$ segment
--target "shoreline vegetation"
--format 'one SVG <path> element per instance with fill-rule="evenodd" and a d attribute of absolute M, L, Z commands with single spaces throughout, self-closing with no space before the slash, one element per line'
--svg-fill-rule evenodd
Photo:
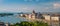
<path fill-rule="evenodd" d="M 46 23 L 42 21 L 32 21 L 34 22 L 28 21 L 21 21 L 23 22 L 12 24 L 14 25 L 9 25 L 12 26 L 48 26 L 48 23 Z"/>
<path fill-rule="evenodd" d="M 0 17 L 6 16 L 15 15 L 13 13 L 0 13 Z"/>

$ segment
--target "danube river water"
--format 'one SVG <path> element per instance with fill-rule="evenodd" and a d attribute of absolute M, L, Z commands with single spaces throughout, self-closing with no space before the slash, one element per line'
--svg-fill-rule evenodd
<path fill-rule="evenodd" d="M 14 15 L 15 16 L 12 15 L 10 16 L 6 16 L 0 17 L 0 22 L 3 22 L 8 23 L 6 22 L 13 23 L 17 23 L 18 21 L 18 23 L 22 21 L 27 21 L 27 19 L 25 19 L 25 18 Z"/>

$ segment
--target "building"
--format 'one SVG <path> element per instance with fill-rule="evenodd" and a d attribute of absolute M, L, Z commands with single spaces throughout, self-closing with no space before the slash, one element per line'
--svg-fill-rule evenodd
<path fill-rule="evenodd" d="M 59 15 L 51 15 L 51 20 L 54 21 L 59 21 L 60 18 Z"/>
<path fill-rule="evenodd" d="M 32 18 L 32 14 L 29 14 L 29 18 L 31 19 Z"/>
<path fill-rule="evenodd" d="M 53 16 L 52 15 L 51 20 L 55 21 L 59 21 L 59 17 L 57 16 Z"/>
<path fill-rule="evenodd" d="M 24 14 L 20 14 L 21 18 L 23 15 Z"/>
<path fill-rule="evenodd" d="M 5 23 L 4 22 L 0 22 L 0 26 L 5 26 Z"/>
<path fill-rule="evenodd" d="M 55 21 L 59 21 L 60 19 L 59 15 L 53 15 L 43 14 L 43 15 L 45 19 L 46 20 L 51 21 L 49 20 Z"/>
<path fill-rule="evenodd" d="M 34 19 L 36 18 L 36 14 L 34 10 L 33 11 L 31 15 L 31 18 Z"/>
<path fill-rule="evenodd" d="M 43 16 L 45 19 L 46 20 L 50 21 L 50 15 L 44 14 Z"/>
<path fill-rule="evenodd" d="M 10 23 L 7 23 L 4 25 L 9 26 L 10 26 Z"/>
<path fill-rule="evenodd" d="M 19 16 L 25 17 L 31 19 L 38 19 L 43 18 L 41 13 L 39 13 L 41 12 L 37 13 L 33 10 L 31 14 L 22 14 Z"/>
<path fill-rule="evenodd" d="M 34 10 L 33 10 L 31 14 L 25 14 L 26 18 L 33 19 L 37 18 L 36 17 L 36 14 Z"/>
<path fill-rule="evenodd" d="M 38 19 L 44 19 L 43 15 L 39 12 L 36 14 L 37 18 Z"/>
<path fill-rule="evenodd" d="M 25 18 L 29 18 L 29 14 L 24 14 L 25 16 Z"/>

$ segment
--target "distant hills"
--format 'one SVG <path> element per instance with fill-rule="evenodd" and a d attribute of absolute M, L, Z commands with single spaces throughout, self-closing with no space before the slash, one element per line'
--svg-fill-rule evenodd
<path fill-rule="evenodd" d="M 13 13 L 0 13 L 0 15 L 1 17 L 6 16 L 13 15 Z"/>
<path fill-rule="evenodd" d="M 0 16 L 7 16 L 17 14 L 29 14 L 33 12 L 24 12 L 26 13 L 22 12 L 18 13 L 19 12 L 13 12 L 15 13 L 11 12 L 10 13 L 8 12 L 4 13 L 0 13 Z M 41 14 L 60 14 L 60 12 L 41 12 Z M 37 11 L 37 13 L 38 13 L 38 12 Z"/>

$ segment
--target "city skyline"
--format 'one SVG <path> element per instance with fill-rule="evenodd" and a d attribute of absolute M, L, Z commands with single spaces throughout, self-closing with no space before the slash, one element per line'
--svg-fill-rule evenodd
<path fill-rule="evenodd" d="M 30 11 L 35 10 L 37 12 L 60 12 L 60 8 L 59 10 L 60 6 L 60 3 L 59 2 L 60 0 L 4 0 L 0 0 L 0 12 L 32 12 Z"/>

